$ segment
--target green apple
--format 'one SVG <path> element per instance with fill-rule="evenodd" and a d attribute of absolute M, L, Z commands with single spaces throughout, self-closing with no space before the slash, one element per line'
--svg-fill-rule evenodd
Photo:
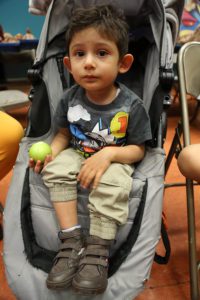
<path fill-rule="evenodd" d="M 47 155 L 53 154 L 52 153 L 52 151 L 50 145 L 42 141 L 35 143 L 30 147 L 29 152 L 29 157 L 33 159 L 36 163 L 39 159 L 42 162 L 44 162 Z"/>

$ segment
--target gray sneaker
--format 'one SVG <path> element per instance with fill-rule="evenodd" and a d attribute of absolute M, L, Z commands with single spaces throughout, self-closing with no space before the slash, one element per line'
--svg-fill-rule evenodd
<path fill-rule="evenodd" d="M 72 282 L 72 286 L 75 292 L 79 294 L 86 295 L 96 295 L 104 292 L 106 289 L 108 281 L 107 278 L 108 265 L 109 251 L 110 247 L 114 240 L 108 240 L 102 239 L 98 237 L 93 236 L 89 236 L 87 239 L 86 247 L 83 252 L 79 265 L 79 269 L 74 277 Z"/>
<path fill-rule="evenodd" d="M 76 273 L 78 269 L 80 259 L 83 248 L 84 243 L 83 239 L 83 235 L 81 229 L 76 229 L 70 232 L 59 232 L 59 237 L 62 242 L 58 253 L 54 259 L 54 264 L 47 278 L 46 282 L 48 289 L 64 289 L 70 286 L 72 282 L 72 280 Z"/>

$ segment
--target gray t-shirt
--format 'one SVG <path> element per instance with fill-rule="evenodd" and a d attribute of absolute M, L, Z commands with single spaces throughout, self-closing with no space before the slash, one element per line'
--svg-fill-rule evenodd
<path fill-rule="evenodd" d="M 86 157 L 96 152 L 106 146 L 120 146 L 133 144 L 138 145 L 142 144 L 146 141 L 151 139 L 151 131 L 149 118 L 142 102 L 135 93 L 130 90 L 124 85 L 120 83 L 116 83 L 119 87 L 120 91 L 112 103 L 105 105 L 98 105 L 93 103 L 86 97 L 84 89 L 77 85 L 75 85 L 65 92 L 57 108 L 56 117 L 56 121 L 59 127 L 64 128 L 68 127 L 72 135 L 71 146 Z"/>

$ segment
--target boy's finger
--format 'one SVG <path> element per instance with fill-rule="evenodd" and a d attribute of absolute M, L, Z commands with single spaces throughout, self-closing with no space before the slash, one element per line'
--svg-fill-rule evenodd
<path fill-rule="evenodd" d="M 35 164 L 33 159 L 30 159 L 29 162 L 29 167 L 32 168 L 33 168 Z"/>
<path fill-rule="evenodd" d="M 45 164 L 50 163 L 48 162 L 52 161 L 52 156 L 51 155 L 47 155 L 45 159 Z"/>
<path fill-rule="evenodd" d="M 93 189 L 96 189 L 99 183 L 100 179 L 102 175 L 102 173 L 101 172 L 97 172 L 97 173 L 94 179 L 92 186 Z"/>
<path fill-rule="evenodd" d="M 36 173 L 40 173 L 41 172 L 42 164 L 40 160 L 39 159 L 36 163 L 34 170 Z"/>
<path fill-rule="evenodd" d="M 44 166 L 42 167 L 45 167 L 51 160 L 52 162 L 52 156 L 51 155 L 47 155 L 44 162 Z"/>

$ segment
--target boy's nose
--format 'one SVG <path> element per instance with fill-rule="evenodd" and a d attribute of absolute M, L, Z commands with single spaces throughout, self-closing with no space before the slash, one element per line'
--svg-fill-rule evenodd
<path fill-rule="evenodd" d="M 88 68 L 86 69 L 90 68 L 94 68 L 95 67 L 95 63 L 93 55 L 89 54 L 85 57 L 85 68 Z"/>

